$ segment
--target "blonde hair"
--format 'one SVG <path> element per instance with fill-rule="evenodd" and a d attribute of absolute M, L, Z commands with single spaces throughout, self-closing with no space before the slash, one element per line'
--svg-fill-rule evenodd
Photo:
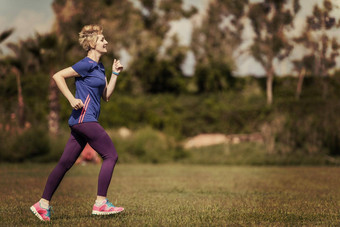
<path fill-rule="evenodd" d="M 94 48 L 97 41 L 97 36 L 101 34 L 102 34 L 103 30 L 101 26 L 97 25 L 88 25 L 84 26 L 79 34 L 79 42 L 82 47 L 87 51 L 88 51 L 92 48 Z"/>

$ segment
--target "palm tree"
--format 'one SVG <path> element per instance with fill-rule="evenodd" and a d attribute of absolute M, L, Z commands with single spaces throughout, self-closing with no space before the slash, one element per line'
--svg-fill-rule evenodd
<path fill-rule="evenodd" d="M 6 40 L 14 31 L 14 29 L 12 28 L 5 30 L 0 33 L 0 44 Z M 2 54 L 1 48 L 0 50 L 0 54 Z"/>
<path fill-rule="evenodd" d="M 22 44 L 24 43 L 22 42 L 18 43 L 20 44 L 9 43 L 8 46 L 13 52 L 15 54 L 12 56 L 8 56 L 6 59 L 8 66 L 9 73 L 11 73 L 15 75 L 17 84 L 18 100 L 18 112 L 17 112 L 19 127 L 22 128 L 25 126 L 25 104 L 22 92 L 22 88 L 21 79 L 22 75 L 26 73 L 28 69 L 29 61 L 26 59 L 29 59 L 27 50 Z"/>
<path fill-rule="evenodd" d="M 61 36 L 57 36 L 53 31 L 52 33 L 42 35 L 38 34 L 28 42 L 28 49 L 33 56 L 37 61 L 38 66 L 40 71 L 48 73 L 49 77 L 49 94 L 48 96 L 49 104 L 48 127 L 50 134 L 57 135 L 59 131 L 60 108 L 59 99 L 59 90 L 55 82 L 52 78 L 55 72 L 57 67 L 60 67 L 60 65 L 64 64 L 65 57 L 68 51 L 72 45 L 70 42 L 66 42 Z"/>

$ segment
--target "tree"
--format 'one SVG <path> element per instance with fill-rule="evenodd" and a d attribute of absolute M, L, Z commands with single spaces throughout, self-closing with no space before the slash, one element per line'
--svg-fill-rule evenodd
<path fill-rule="evenodd" d="M 260 3 L 250 4 L 250 8 L 248 14 L 249 18 L 251 21 L 255 34 L 254 42 L 251 48 L 252 56 L 264 67 L 266 74 L 266 86 L 267 104 L 271 105 L 273 101 L 273 90 L 274 68 L 273 64 L 275 59 L 282 60 L 288 56 L 292 47 L 289 43 L 285 33 L 285 29 L 292 27 L 293 16 L 299 11 L 299 7 L 294 7 L 294 12 L 292 12 L 284 6 L 289 1 L 285 0 L 266 0 Z"/>
<path fill-rule="evenodd" d="M 17 84 L 17 89 L 18 105 L 17 112 L 16 114 L 18 119 L 19 127 L 23 128 L 25 124 L 25 104 L 22 92 L 22 88 L 21 79 L 22 75 L 24 74 L 28 71 L 28 67 L 30 63 L 30 62 L 28 57 L 27 59 L 28 53 L 27 49 L 23 47 L 23 42 L 18 43 L 20 44 L 9 43 L 8 46 L 14 53 L 14 55 L 9 57 L 7 57 L 6 61 L 9 67 L 8 68 L 9 71 L 6 73 L 10 73 L 15 75 Z"/>
<path fill-rule="evenodd" d="M 312 72 L 313 65 L 314 61 L 314 55 L 312 54 L 307 54 L 309 55 L 305 55 L 301 60 L 293 60 L 292 62 L 294 66 L 294 71 L 295 69 L 298 73 L 298 81 L 296 89 L 296 99 L 299 99 L 301 95 L 304 78 L 306 74 L 311 74 Z"/>
<path fill-rule="evenodd" d="M 14 29 L 12 28 L 5 30 L 0 33 L 0 44 L 4 42 L 14 31 Z M 0 50 L 0 54 L 2 54 L 1 48 Z"/>
<path fill-rule="evenodd" d="M 203 20 L 201 26 L 194 29 L 192 43 L 191 47 L 194 53 L 196 60 L 195 78 L 198 92 L 202 92 L 223 91 L 233 86 L 234 80 L 232 75 L 232 71 L 234 68 L 233 56 L 236 49 L 242 41 L 240 34 L 243 28 L 242 19 L 245 15 L 245 7 L 249 2 L 246 0 L 235 1 L 229 0 L 224 1 L 212 1 L 209 6 L 206 17 Z"/>
<path fill-rule="evenodd" d="M 66 58 L 65 56 L 72 45 L 56 35 L 53 31 L 52 33 L 41 35 L 37 33 L 35 36 L 22 40 L 17 43 L 9 43 L 8 47 L 12 50 L 14 54 L 5 57 L 4 60 L 7 64 L 8 73 L 16 75 L 18 98 L 18 103 L 17 114 L 20 127 L 24 127 L 26 119 L 25 110 L 27 108 L 31 109 L 32 105 L 34 108 L 36 100 L 33 98 L 36 96 L 40 97 L 39 103 L 43 103 L 43 106 L 48 100 L 49 106 L 48 125 L 49 131 L 53 134 L 57 134 L 59 129 L 59 91 L 52 77 L 56 69 L 64 66 Z M 23 79 L 31 85 L 31 89 L 26 87 L 26 91 L 31 95 L 26 97 L 26 102 L 24 102 L 24 93 L 25 91 L 22 86 Z M 34 85 L 37 86 L 49 81 L 49 87 L 44 86 L 38 89 L 33 87 L 31 82 L 37 80 L 41 81 Z M 45 91 L 49 93 L 47 100 L 43 94 Z M 41 78 L 40 75 L 47 75 L 51 75 L 47 78 Z M 29 105 L 25 107 L 27 100 Z"/>
<path fill-rule="evenodd" d="M 340 46 L 336 38 L 329 35 L 328 31 L 336 27 L 336 23 L 335 18 L 330 15 L 335 5 L 329 0 L 324 0 L 322 9 L 317 5 L 314 6 L 312 15 L 307 16 L 305 28 L 300 36 L 295 38 L 293 42 L 304 46 L 306 53 L 302 58 L 294 61 L 295 69 L 299 72 L 299 77 L 296 94 L 297 98 L 299 98 L 302 89 L 303 79 L 306 73 L 312 74 L 315 76 L 327 76 L 330 70 L 336 66 L 336 58 L 339 54 L 338 51 Z"/>
<path fill-rule="evenodd" d="M 313 10 L 313 15 L 307 17 L 307 29 L 306 34 L 308 38 L 306 41 L 306 45 L 311 47 L 315 57 L 314 74 L 324 76 L 328 75 L 329 69 L 333 68 L 336 64 L 335 59 L 338 55 L 339 45 L 335 37 L 331 38 L 328 36 L 327 31 L 335 27 L 336 23 L 335 18 L 330 16 L 331 11 L 333 10 L 334 4 L 329 0 L 323 0 L 323 8 L 319 8 L 316 4 Z M 329 52 L 329 54 L 326 53 Z"/>
<path fill-rule="evenodd" d="M 8 65 L 5 59 L 3 59 L 2 52 L 1 48 L 0 50 L 0 57 L 1 55 L 0 62 L 0 79 L 4 77 L 8 72 Z M 0 32 L 0 44 L 2 43 L 13 33 L 14 29 L 10 28 L 12 29 L 3 30 L 5 31 Z"/>
<path fill-rule="evenodd" d="M 34 37 L 27 40 L 27 47 L 30 52 L 37 61 L 36 69 L 46 73 L 49 75 L 49 82 L 48 97 L 49 105 L 48 126 L 49 132 L 54 135 L 58 134 L 60 126 L 59 125 L 60 106 L 59 103 L 59 90 L 55 82 L 52 77 L 56 71 L 57 67 L 61 67 L 64 63 L 68 52 L 73 45 L 72 43 L 68 42 L 62 37 L 58 37 L 55 32 L 50 32 L 52 33 L 41 35 L 37 33 Z"/>

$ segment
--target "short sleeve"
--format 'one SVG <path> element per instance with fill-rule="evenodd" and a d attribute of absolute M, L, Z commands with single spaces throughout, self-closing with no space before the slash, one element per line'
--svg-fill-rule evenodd
<path fill-rule="evenodd" d="M 84 59 L 80 61 L 73 65 L 72 68 L 82 77 L 84 77 L 88 75 L 88 73 L 92 67 L 92 64 Z"/>

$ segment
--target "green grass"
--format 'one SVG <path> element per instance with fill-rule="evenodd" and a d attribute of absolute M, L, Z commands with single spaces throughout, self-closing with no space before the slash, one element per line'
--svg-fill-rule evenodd
<path fill-rule="evenodd" d="M 233 225 L 250 226 L 299 226 L 303 225 L 312 226 L 318 225 L 327 226 L 340 225 L 340 167 L 266 167 L 187 165 L 174 164 L 154 165 L 138 164 L 134 165 L 118 164 L 111 182 L 108 197 L 113 203 L 126 209 L 122 214 L 104 217 L 91 216 L 91 209 L 96 196 L 97 178 L 100 166 L 89 165 L 85 166 L 74 166 L 67 174 L 54 196 L 51 204 L 54 208 L 51 224 L 57 226 L 228 226 Z M 0 226 L 33 226 L 44 225 L 30 212 L 29 207 L 38 200 L 42 192 L 46 179 L 55 164 L 1 164 L 0 169 Z"/>

